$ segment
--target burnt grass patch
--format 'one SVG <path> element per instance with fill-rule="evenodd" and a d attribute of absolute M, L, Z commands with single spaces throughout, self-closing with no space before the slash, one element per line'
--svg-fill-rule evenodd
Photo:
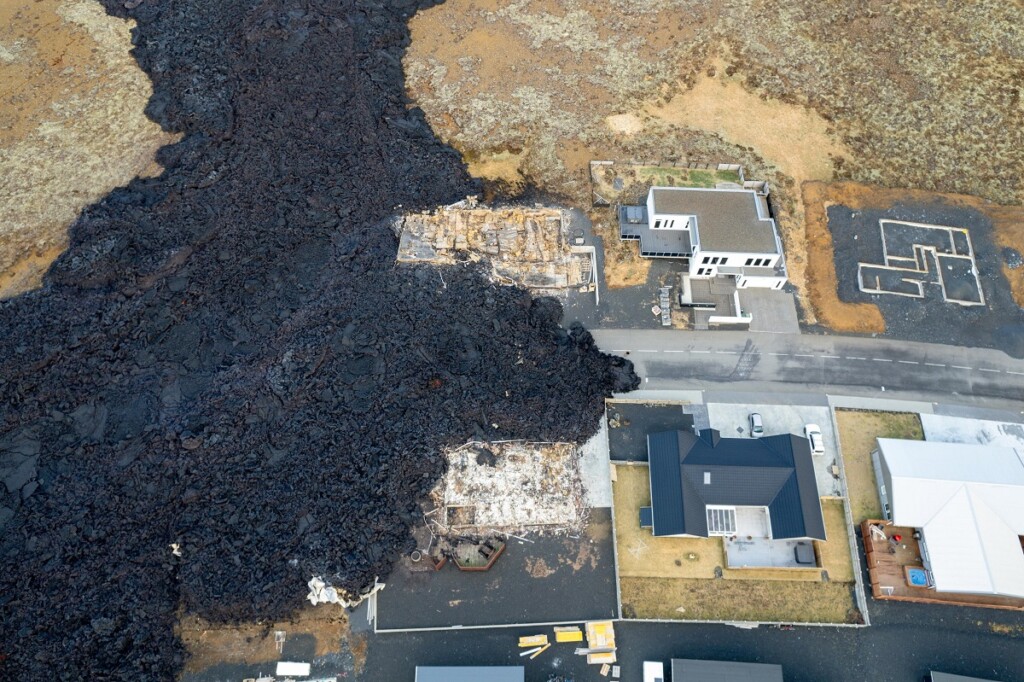
<path fill-rule="evenodd" d="M 136 19 L 134 56 L 154 82 L 148 116 L 185 138 L 158 154 L 166 172 L 156 178 L 136 180 L 83 211 L 71 230 L 71 246 L 52 268 L 43 288 L 0 305 L 0 679 L 172 679 L 183 666 L 184 652 L 172 629 L 181 610 L 219 622 L 280 620 L 302 603 L 308 578 L 316 573 L 354 594 L 388 573 L 398 553 L 410 549 L 416 502 L 443 472 L 442 448 L 469 439 L 583 440 L 596 428 L 605 395 L 637 385 L 629 363 L 600 354 L 583 328 L 562 329 L 559 304 L 490 283 L 476 266 L 414 267 L 395 265 L 396 240 L 387 222 L 396 208 L 430 208 L 478 191 L 455 152 L 437 142 L 419 110 L 407 108 L 400 60 L 408 39 L 405 21 L 423 3 L 367 1 L 159 2 L 107 2 L 108 12 Z"/>
<path fill-rule="evenodd" d="M 829 230 L 832 234 L 839 299 L 846 302 L 869 302 L 878 306 L 887 324 L 884 336 L 914 341 L 999 349 L 1014 357 L 1024 357 L 1024 311 L 1014 301 L 1011 289 L 1002 271 L 1003 258 L 992 237 L 992 220 L 981 211 L 967 206 L 958 206 L 937 201 L 933 202 L 898 202 L 886 208 L 859 208 L 854 210 L 842 205 L 832 205 L 827 210 Z M 964 306 L 944 301 L 938 286 L 926 285 L 926 297 L 920 299 L 888 294 L 875 294 L 859 291 L 857 278 L 858 262 L 884 264 L 881 234 L 879 227 L 879 219 L 890 219 L 968 229 L 985 301 L 985 306 Z M 935 262 L 928 256 L 930 267 Z"/>

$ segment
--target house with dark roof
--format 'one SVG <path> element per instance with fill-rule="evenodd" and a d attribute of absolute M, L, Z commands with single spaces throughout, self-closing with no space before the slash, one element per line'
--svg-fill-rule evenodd
<path fill-rule="evenodd" d="M 706 429 L 696 433 L 685 430 L 651 433 L 647 438 L 651 499 L 651 506 L 640 508 L 640 525 L 657 537 L 720 537 L 724 540 L 728 564 L 733 567 L 814 568 L 818 563 L 812 540 L 825 540 L 825 526 L 816 482 L 810 445 L 804 437 L 790 434 L 752 438 L 722 438 L 718 430 Z"/>
<path fill-rule="evenodd" d="M 769 215 L 766 195 L 753 189 L 725 188 L 651 187 L 644 206 L 619 206 L 620 239 L 640 241 L 640 252 L 643 257 L 684 259 L 691 279 L 734 278 L 736 289 L 760 287 L 781 290 L 787 279 L 782 247 L 775 222 Z"/>

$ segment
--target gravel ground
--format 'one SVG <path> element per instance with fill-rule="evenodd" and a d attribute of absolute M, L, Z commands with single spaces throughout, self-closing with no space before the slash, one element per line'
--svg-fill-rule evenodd
<path fill-rule="evenodd" d="M 829 228 L 834 242 L 834 255 L 840 300 L 848 302 L 872 302 L 880 308 L 886 323 L 885 336 L 907 340 L 999 349 L 1015 357 L 1024 357 L 1024 312 L 1013 299 L 1009 285 L 1002 273 L 1002 256 L 992 240 L 991 222 L 984 214 L 969 207 L 959 207 L 936 202 L 927 204 L 897 203 L 884 210 L 870 209 L 853 211 L 843 206 L 833 206 L 828 209 Z M 938 225 L 969 228 L 986 305 L 967 307 L 943 301 L 941 296 L 932 295 L 919 299 L 893 295 L 863 293 L 857 287 L 857 263 L 883 263 L 881 236 L 878 222 L 882 217 Z M 930 295 L 937 293 L 936 287 L 928 287 Z"/>

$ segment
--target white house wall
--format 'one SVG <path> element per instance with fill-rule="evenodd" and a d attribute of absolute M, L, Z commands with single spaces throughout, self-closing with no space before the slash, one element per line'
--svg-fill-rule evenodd
<path fill-rule="evenodd" d="M 732 252 L 696 250 L 690 260 L 689 273 L 690 277 L 704 277 L 708 278 L 722 275 L 733 276 L 743 276 L 742 268 L 755 266 L 745 266 L 747 259 L 769 259 L 768 264 L 763 264 L 758 267 L 774 267 L 782 257 L 776 253 Z M 774 289 L 778 280 L 785 284 L 786 278 L 767 277 L 757 276 L 756 278 L 767 280 L 762 283 L 758 282 L 750 282 L 746 286 L 762 286 Z M 726 261 L 713 265 L 703 263 L 705 258 L 712 259 L 717 257 Z M 703 275 L 697 272 L 703 268 Z M 748 277 L 752 280 L 756 277 Z"/>
<path fill-rule="evenodd" d="M 740 276 L 737 281 L 737 288 L 742 289 L 755 288 L 780 289 L 787 281 L 786 277 L 743 276 Z"/>
<path fill-rule="evenodd" d="M 692 216 L 687 214 L 679 214 L 657 213 L 654 209 L 653 191 L 649 192 L 646 204 L 648 217 L 648 227 L 653 230 L 657 229 L 690 230 L 690 223 Z M 666 221 L 675 221 L 671 228 L 662 227 Z M 659 221 L 661 221 L 662 226 L 656 227 Z"/>

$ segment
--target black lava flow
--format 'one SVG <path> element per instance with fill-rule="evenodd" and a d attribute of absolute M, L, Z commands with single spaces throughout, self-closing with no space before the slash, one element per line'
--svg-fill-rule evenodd
<path fill-rule="evenodd" d="M 166 129 L 185 133 L 182 141 L 158 152 L 165 174 L 131 182 L 84 211 L 71 230 L 71 247 L 52 268 L 44 288 L 0 305 L 0 679 L 162 680 L 175 677 L 185 658 L 172 630 L 181 611 L 224 622 L 285 617 L 302 603 L 308 578 L 316 573 L 355 593 L 388 572 L 397 555 L 409 548 L 417 500 L 445 470 L 439 451 L 469 438 L 583 440 L 595 429 L 605 395 L 637 386 L 630 364 L 599 353 L 585 329 L 561 329 L 559 303 L 490 283 L 472 265 L 443 268 L 397 266 L 389 218 L 398 210 L 429 208 L 478 191 L 455 152 L 441 144 L 405 97 L 400 58 L 409 39 L 406 23 L 417 2 L 192 0 L 107 2 L 108 12 L 136 19 L 134 55 L 155 86 L 147 114 Z"/>

